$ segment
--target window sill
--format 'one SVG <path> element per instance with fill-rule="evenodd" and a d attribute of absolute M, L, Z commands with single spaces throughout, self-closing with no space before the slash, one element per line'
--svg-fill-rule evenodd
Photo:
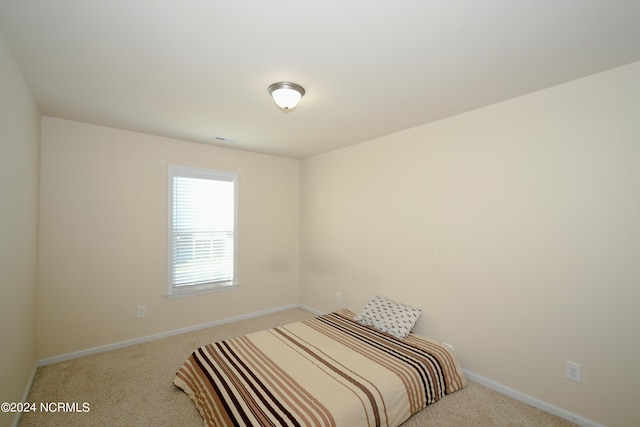
<path fill-rule="evenodd" d="M 212 293 L 233 290 L 239 288 L 239 284 L 234 284 L 232 285 L 206 285 L 194 287 L 195 288 L 176 292 L 168 293 L 164 295 L 167 299 L 174 299 L 187 297 L 200 295 Z"/>

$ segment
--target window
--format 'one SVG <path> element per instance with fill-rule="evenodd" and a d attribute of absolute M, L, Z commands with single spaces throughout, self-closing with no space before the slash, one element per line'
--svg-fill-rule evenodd
<path fill-rule="evenodd" d="M 189 295 L 225 289 L 235 286 L 236 210 L 236 187 L 237 177 L 235 173 L 170 165 L 169 170 L 169 280 L 167 297 Z"/>

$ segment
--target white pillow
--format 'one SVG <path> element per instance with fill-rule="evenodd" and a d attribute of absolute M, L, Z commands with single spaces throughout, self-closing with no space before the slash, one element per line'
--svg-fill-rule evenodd
<path fill-rule="evenodd" d="M 421 310 L 392 300 L 382 296 L 375 296 L 367 305 L 361 313 L 355 317 L 355 320 L 362 324 L 374 327 L 379 330 L 393 335 L 398 338 L 402 339 L 408 336 L 421 315 Z"/>

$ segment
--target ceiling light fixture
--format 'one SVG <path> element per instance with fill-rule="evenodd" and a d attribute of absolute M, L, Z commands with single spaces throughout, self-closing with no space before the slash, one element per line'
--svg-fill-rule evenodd
<path fill-rule="evenodd" d="M 268 91 L 272 97 L 277 106 L 284 111 L 287 112 L 295 108 L 298 104 L 300 100 L 305 93 L 305 91 L 303 87 L 295 83 L 287 82 L 278 82 L 269 86 Z"/>

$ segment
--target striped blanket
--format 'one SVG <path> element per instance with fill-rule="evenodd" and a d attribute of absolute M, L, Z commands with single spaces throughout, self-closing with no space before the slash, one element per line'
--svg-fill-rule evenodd
<path fill-rule="evenodd" d="M 174 384 L 190 396 L 203 417 L 206 426 L 397 426 L 429 404 L 466 386 L 466 378 L 451 352 L 439 343 L 412 334 L 401 340 L 354 321 L 354 314 L 346 309 L 328 314 L 200 347 L 181 366 L 174 379 Z"/>

